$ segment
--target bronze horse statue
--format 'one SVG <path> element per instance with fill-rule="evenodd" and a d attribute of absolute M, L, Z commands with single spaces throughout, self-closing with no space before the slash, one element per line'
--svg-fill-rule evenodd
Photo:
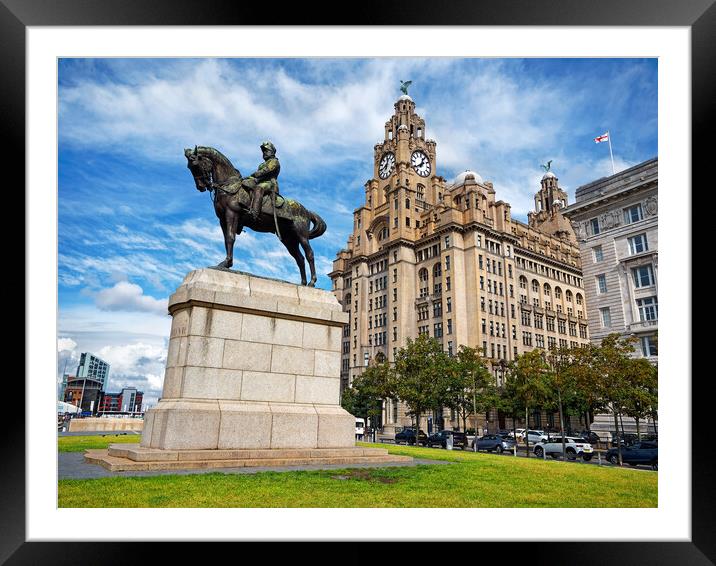
<path fill-rule="evenodd" d="M 253 219 L 250 214 L 251 196 L 241 185 L 242 178 L 240 173 L 224 155 L 214 148 L 201 146 L 196 146 L 194 150 L 185 149 L 185 155 L 197 189 L 202 192 L 208 190 L 212 193 L 214 208 L 223 232 L 227 257 L 217 267 L 230 268 L 233 264 L 233 250 L 235 239 L 246 226 L 257 232 L 276 233 L 297 264 L 301 274 L 301 284 L 313 287 L 317 280 L 313 251 L 308 240 L 321 236 L 327 227 L 322 218 L 293 199 L 286 199 L 280 196 L 271 199 L 271 195 L 264 195 L 261 211 L 257 219 Z M 302 247 L 310 267 L 311 279 L 307 283 L 304 259 L 298 245 Z M 279 201 L 274 209 L 272 201 Z"/>

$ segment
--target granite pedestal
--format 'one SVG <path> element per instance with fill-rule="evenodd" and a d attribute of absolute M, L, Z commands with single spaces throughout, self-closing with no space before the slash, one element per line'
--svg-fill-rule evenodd
<path fill-rule="evenodd" d="M 111 447 L 106 454 L 95 451 L 85 457 L 110 469 L 151 469 L 208 466 L 265 465 L 268 460 L 303 463 L 308 458 L 342 458 L 361 462 L 371 458 L 405 461 L 405 457 L 390 457 L 385 450 L 355 448 L 355 418 L 339 405 L 341 331 L 348 318 L 331 292 L 228 270 L 208 268 L 190 272 L 169 300 L 169 313 L 173 316 L 162 396 L 156 407 L 147 411 L 139 450 L 120 445 Z M 132 463 L 158 467 L 132 468 Z M 254 459 L 263 463 L 251 464 Z"/>

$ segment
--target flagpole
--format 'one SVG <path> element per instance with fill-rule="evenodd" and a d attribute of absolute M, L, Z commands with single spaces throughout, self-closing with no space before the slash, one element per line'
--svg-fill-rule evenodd
<path fill-rule="evenodd" d="M 609 131 L 607 131 L 607 137 L 609 145 L 612 170 L 613 176 L 615 173 L 614 162 L 613 157 L 611 141 L 611 135 Z"/>

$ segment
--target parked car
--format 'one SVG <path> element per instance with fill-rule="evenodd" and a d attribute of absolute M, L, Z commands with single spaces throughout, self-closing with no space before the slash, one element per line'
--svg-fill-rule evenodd
<path fill-rule="evenodd" d="M 625 433 L 620 435 L 620 442 L 624 447 L 624 445 L 628 446 L 639 442 L 638 435 L 634 433 Z M 617 436 L 615 432 L 612 432 L 610 445 L 613 447 L 617 447 Z"/>
<path fill-rule="evenodd" d="M 545 440 L 549 437 L 541 430 L 530 430 L 532 429 L 526 431 L 521 437 L 521 441 L 524 442 L 525 433 L 529 443 L 537 443 L 544 439 Z"/>
<path fill-rule="evenodd" d="M 401 431 L 395 434 L 395 443 L 398 444 L 402 443 L 409 444 L 415 444 L 415 429 L 411 428 L 406 428 Z M 421 428 L 418 433 L 418 443 L 424 446 L 427 444 L 428 438 L 424 431 Z"/>
<path fill-rule="evenodd" d="M 654 470 L 658 469 L 658 445 L 654 442 L 642 442 L 624 446 L 623 445 L 621 450 L 622 454 L 622 462 L 635 466 L 640 464 L 651 466 Z M 618 448 L 610 448 L 606 454 L 606 458 L 611 464 L 619 464 L 618 455 Z"/>
<path fill-rule="evenodd" d="M 493 434 L 487 435 L 477 439 L 477 450 L 483 450 L 491 452 L 496 451 L 501 454 L 504 451 L 512 451 L 515 445 L 515 441 L 510 437 L 505 437 L 498 435 Z M 474 449 L 475 439 L 470 446 Z"/>
<path fill-rule="evenodd" d="M 523 435 L 525 430 L 524 428 L 516 428 L 514 432 L 510 431 L 510 436 L 514 436 L 517 440 L 522 440 Z"/>
<path fill-rule="evenodd" d="M 448 438 L 452 436 L 453 448 L 460 448 L 464 450 L 468 446 L 467 437 L 465 433 L 461 431 L 443 430 L 433 434 L 428 437 L 427 444 L 428 447 L 436 446 L 440 446 L 443 448 L 447 448 Z"/>
<path fill-rule="evenodd" d="M 565 454 L 567 459 L 573 460 L 580 457 L 585 461 L 591 460 L 593 453 L 593 449 L 591 445 L 583 439 L 579 437 L 565 437 Z M 536 444 L 533 451 L 536 456 L 542 458 L 545 454 L 555 459 L 562 454 L 562 437 L 551 437 Z"/>
<path fill-rule="evenodd" d="M 579 433 L 580 434 L 575 436 L 583 439 L 591 444 L 597 444 L 602 441 L 600 435 L 593 431 L 588 431 L 584 430 Z"/>

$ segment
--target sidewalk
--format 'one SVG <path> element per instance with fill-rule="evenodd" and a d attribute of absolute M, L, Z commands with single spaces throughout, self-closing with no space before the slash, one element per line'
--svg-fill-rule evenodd
<path fill-rule="evenodd" d="M 113 477 L 120 477 L 170 475 L 182 475 L 215 473 L 238 474 L 249 474 L 261 472 L 308 471 L 359 468 L 390 467 L 398 467 L 422 465 L 426 464 L 435 465 L 453 464 L 444 461 L 421 459 L 415 459 L 411 462 L 404 463 L 364 464 L 343 464 L 303 466 L 271 467 L 217 468 L 196 469 L 188 470 L 111 472 L 98 465 L 88 463 L 84 461 L 84 453 L 78 452 L 59 452 L 58 457 L 58 479 L 93 479 Z"/>

